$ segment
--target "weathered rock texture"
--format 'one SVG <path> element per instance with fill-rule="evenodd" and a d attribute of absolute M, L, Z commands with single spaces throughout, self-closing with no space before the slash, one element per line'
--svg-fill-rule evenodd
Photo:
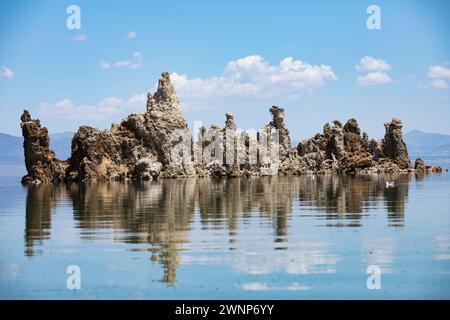
<path fill-rule="evenodd" d="M 426 166 L 421 159 L 416 160 L 414 168 L 409 160 L 406 146 L 402 134 L 402 122 L 398 118 L 384 124 L 386 132 L 382 141 L 370 140 L 365 132 L 362 133 L 356 120 L 350 118 L 344 125 L 336 120 L 331 124 L 325 124 L 323 132 L 299 143 L 297 147 L 292 146 L 290 134 L 285 122 L 284 109 L 276 106 L 271 107 L 272 120 L 254 136 L 238 130 L 233 114 L 227 113 L 224 128 L 214 125 L 207 129 L 202 127 L 195 143 L 188 129 L 188 125 L 181 111 L 179 100 L 170 79 L 167 72 L 161 74 L 157 90 L 153 95 L 148 92 L 146 112 L 128 115 L 120 124 L 114 124 L 106 131 L 82 125 L 73 137 L 71 158 L 64 161 L 56 158 L 54 152 L 49 149 L 49 138 L 47 129 L 41 127 L 39 120 L 33 120 L 26 109 L 21 117 L 26 167 L 28 174 L 21 179 L 24 184 L 134 179 L 139 180 L 182 177 L 235 177 L 239 176 L 343 173 L 347 174 L 419 171 L 427 173 L 442 171 L 439 167 Z"/>
<path fill-rule="evenodd" d="M 405 169 L 410 168 L 411 164 L 408 156 L 406 144 L 403 139 L 402 131 L 401 130 L 403 125 L 401 120 L 393 118 L 391 122 L 387 122 L 384 124 L 386 131 L 384 138 L 382 142 L 382 151 L 384 156 L 393 160 L 401 169 Z"/>
<path fill-rule="evenodd" d="M 68 166 L 67 161 L 62 161 L 57 159 L 54 152 L 49 149 L 49 137 L 47 128 L 43 127 L 42 128 L 39 120 L 32 120 L 28 111 L 25 109 L 21 117 L 21 126 L 24 139 L 24 144 L 25 163 L 28 174 L 22 178 L 22 183 L 27 184 L 34 184 L 56 182 L 62 182 L 65 178 L 65 173 Z"/>

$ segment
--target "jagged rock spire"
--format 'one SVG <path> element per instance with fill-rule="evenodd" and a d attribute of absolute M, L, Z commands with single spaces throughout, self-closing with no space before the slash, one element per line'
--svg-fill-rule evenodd
<path fill-rule="evenodd" d="M 228 112 L 227 111 L 226 116 L 225 127 L 228 129 L 232 130 L 236 130 L 237 128 L 234 118 L 234 115 L 232 113 Z"/>
<path fill-rule="evenodd" d="M 344 126 L 344 130 L 349 133 L 353 133 L 359 135 L 360 135 L 361 131 L 358 124 L 357 120 L 353 118 L 352 118 L 347 121 L 347 122 Z"/>
<path fill-rule="evenodd" d="M 180 105 L 179 100 L 176 94 L 176 90 L 171 82 L 169 72 L 163 72 L 158 82 L 157 90 L 153 96 L 150 92 L 147 95 L 147 112 L 157 109 L 160 111 L 171 111 L 180 112 Z"/>
<path fill-rule="evenodd" d="M 384 138 L 382 142 L 382 149 L 383 157 L 391 158 L 402 169 L 406 169 L 412 166 L 408 157 L 407 147 L 405 142 L 403 138 L 402 129 L 403 125 L 401 120 L 397 118 L 393 118 L 390 122 L 386 122 L 384 125 L 386 130 Z"/>
<path fill-rule="evenodd" d="M 41 126 L 39 119 L 33 120 L 30 114 L 27 110 L 24 110 L 22 116 L 20 117 L 21 121 L 22 134 L 24 138 L 24 149 L 25 163 L 28 174 L 21 179 L 24 184 L 34 184 L 54 182 L 62 182 L 65 177 L 65 169 L 68 167 L 67 162 L 63 161 L 57 159 L 54 152 L 49 147 L 50 140 L 47 128 Z"/>
<path fill-rule="evenodd" d="M 146 121 L 146 126 L 153 143 L 157 151 L 159 161 L 165 166 L 173 163 L 173 155 L 174 143 L 173 139 L 174 134 L 180 133 L 179 137 L 184 141 L 191 141 L 192 138 L 188 130 L 188 125 L 181 111 L 179 100 L 176 94 L 176 90 L 170 80 L 169 72 L 163 72 L 158 83 L 158 88 L 154 95 L 148 94 Z M 174 176 L 181 175 L 194 175 L 193 166 L 187 156 L 193 150 L 185 150 L 186 162 L 178 165 L 174 165 L 171 170 Z"/>
<path fill-rule="evenodd" d="M 288 149 L 292 147 L 291 142 L 290 133 L 285 123 L 284 118 L 284 109 L 277 106 L 273 106 L 269 109 L 273 117 L 273 119 L 269 124 L 269 126 L 273 127 L 279 131 L 279 140 L 280 146 L 281 146 L 286 149 Z"/>

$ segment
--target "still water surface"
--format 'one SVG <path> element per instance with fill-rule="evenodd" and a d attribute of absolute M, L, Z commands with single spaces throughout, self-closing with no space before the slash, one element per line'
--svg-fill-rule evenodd
<path fill-rule="evenodd" d="M 324 176 L 312 180 L 308 177 L 273 177 L 211 181 L 206 179 L 185 179 L 143 183 L 92 183 L 83 185 L 22 187 L 16 178 L 0 177 L 0 298 L 154 299 L 241 298 L 308 299 L 450 298 L 450 174 L 444 173 L 439 175 L 417 176 L 411 175 L 354 177 Z M 68 265 L 78 265 L 81 270 L 81 290 L 69 290 L 66 286 Z M 381 268 L 381 290 L 367 289 L 367 268 L 372 264 Z M 386 189 L 385 180 L 395 181 L 395 187 Z"/>

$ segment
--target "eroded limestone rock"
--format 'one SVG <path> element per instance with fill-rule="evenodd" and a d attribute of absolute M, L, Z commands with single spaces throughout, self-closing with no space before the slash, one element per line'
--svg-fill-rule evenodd
<path fill-rule="evenodd" d="M 188 140 L 189 142 L 192 138 L 188 130 L 188 125 L 181 111 L 178 97 L 172 84 L 168 72 L 163 72 L 158 84 L 158 89 L 154 95 L 148 94 L 146 121 L 146 127 L 152 140 L 152 144 L 157 152 L 158 159 L 165 168 L 162 175 L 167 177 L 175 175 L 190 176 L 195 175 L 194 167 L 190 157 L 185 154 L 179 156 L 185 160 L 180 163 L 175 163 L 175 159 L 172 159 L 174 152 L 173 145 L 175 140 L 179 142 Z"/>
<path fill-rule="evenodd" d="M 24 149 L 25 163 L 28 174 L 21 179 L 23 184 L 55 183 L 64 181 L 66 169 L 68 165 L 66 161 L 62 161 L 56 158 L 55 154 L 49 147 L 50 141 L 47 128 L 45 127 L 41 127 L 40 121 L 32 119 L 28 111 L 25 109 L 21 117 L 21 126 L 24 139 Z"/>
<path fill-rule="evenodd" d="M 414 166 L 415 170 L 422 171 L 422 173 L 426 169 L 424 161 L 420 158 L 418 158 L 415 160 L 415 164 Z"/>
<path fill-rule="evenodd" d="M 384 138 L 382 142 L 382 153 L 384 157 L 391 159 L 394 163 L 398 165 L 400 169 L 407 169 L 411 167 L 411 164 L 408 156 L 406 144 L 403 139 L 402 130 L 403 125 L 400 119 L 395 118 L 391 121 L 384 124 L 386 132 Z"/>
<path fill-rule="evenodd" d="M 278 130 L 279 134 L 279 142 L 281 149 L 280 151 L 282 154 L 288 151 L 292 147 L 291 142 L 290 134 L 284 120 L 284 109 L 276 106 L 272 106 L 269 111 L 270 111 L 274 119 L 268 124 L 268 128 L 270 129 L 274 128 Z"/>

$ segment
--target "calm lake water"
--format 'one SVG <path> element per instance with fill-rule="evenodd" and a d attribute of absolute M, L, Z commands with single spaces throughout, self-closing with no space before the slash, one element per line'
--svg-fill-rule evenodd
<path fill-rule="evenodd" d="M 26 187 L 20 186 L 18 177 L 0 177 L 0 298 L 96 299 L 101 298 L 145 299 L 250 298 L 295 299 L 357 299 L 450 298 L 450 173 L 437 175 L 419 176 L 410 175 L 352 177 L 324 176 L 311 180 L 307 177 L 275 177 L 211 181 L 206 179 L 168 180 L 144 183 L 119 183 Z M 81 269 L 81 290 L 68 290 L 66 268 L 75 264 Z M 381 270 L 381 290 L 368 290 L 367 285 L 367 267 L 376 264 Z M 395 180 L 395 187 L 386 189 L 385 180 Z"/>

